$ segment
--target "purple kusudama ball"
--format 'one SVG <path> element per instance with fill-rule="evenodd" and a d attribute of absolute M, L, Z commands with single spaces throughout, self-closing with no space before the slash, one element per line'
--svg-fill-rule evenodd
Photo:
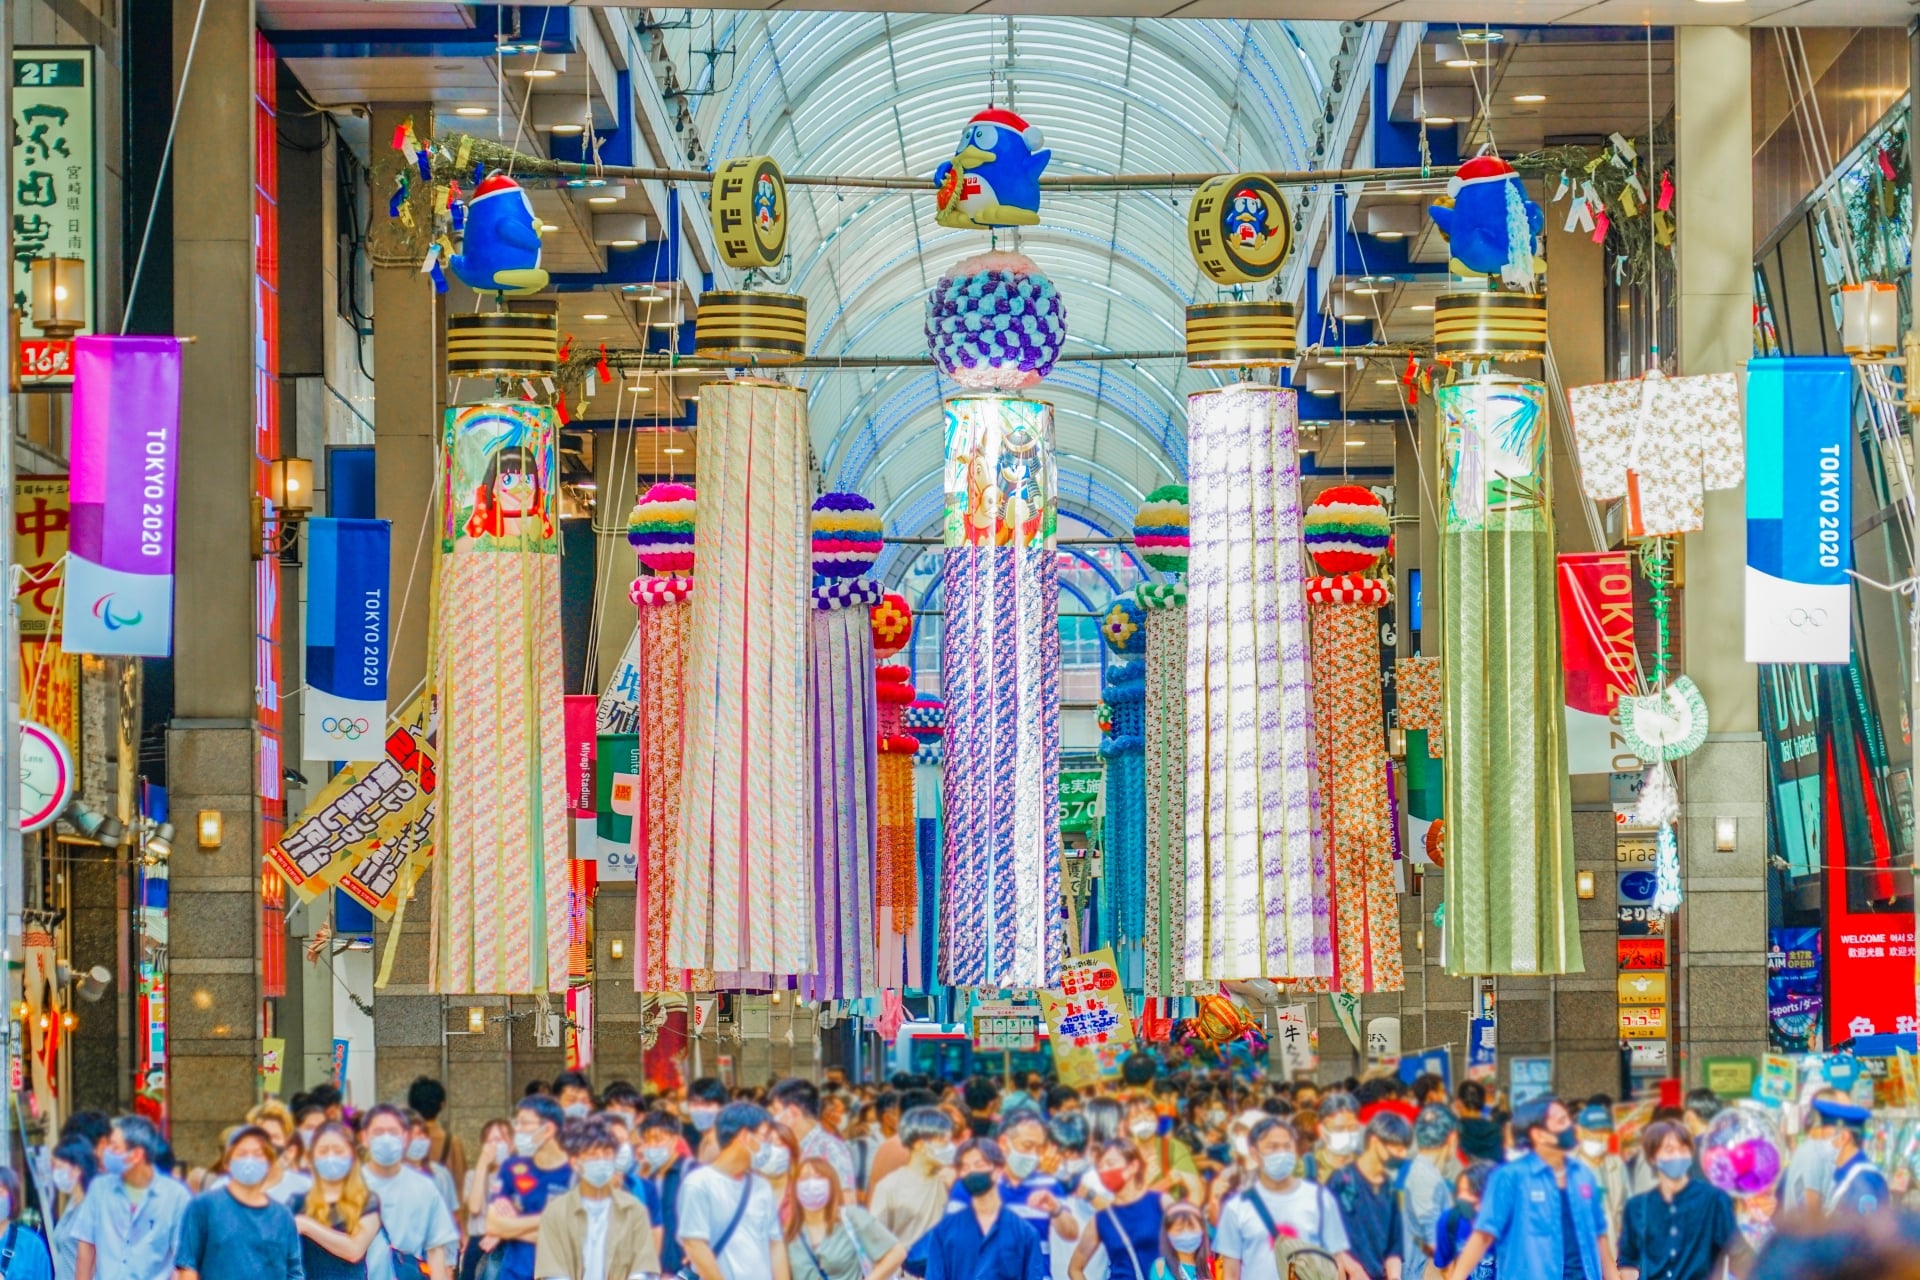
<path fill-rule="evenodd" d="M 1067 332 L 1065 306 L 1052 282 L 1024 254 L 992 252 L 958 262 L 937 282 L 927 296 L 925 330 L 929 350 L 939 370 L 966 389 L 1011 391 L 1035 386 L 1050 373 L 1061 352 Z"/>
<path fill-rule="evenodd" d="M 1749 1107 L 1733 1106 L 1717 1115 L 1699 1139 L 1699 1160 L 1703 1173 L 1712 1184 L 1735 1197 L 1754 1196 L 1775 1187 L 1783 1167 L 1781 1141 L 1770 1120 Z"/>

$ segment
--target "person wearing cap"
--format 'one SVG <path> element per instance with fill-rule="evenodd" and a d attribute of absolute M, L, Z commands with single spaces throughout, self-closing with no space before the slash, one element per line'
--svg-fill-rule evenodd
<path fill-rule="evenodd" d="M 1617 1280 L 1613 1249 L 1607 1234 L 1602 1192 L 1591 1170 L 1569 1157 L 1579 1144 L 1573 1116 L 1558 1098 L 1534 1099 L 1513 1109 L 1512 1127 L 1516 1139 L 1524 1139 L 1530 1152 L 1497 1168 L 1489 1178 L 1473 1232 L 1449 1271 L 1450 1280 L 1467 1280 L 1489 1250 L 1495 1254 L 1497 1275 L 1535 1280 Z"/>
<path fill-rule="evenodd" d="M 1845 1101 L 1846 1095 L 1841 1091 L 1830 1087 L 1818 1090 L 1808 1108 L 1805 1136 L 1794 1151 L 1785 1172 L 1778 1208 L 1783 1213 L 1799 1210 L 1820 1211 L 1831 1197 L 1834 1184 L 1835 1163 L 1833 1141 L 1835 1125 L 1817 1111 L 1817 1104 L 1823 1101 Z"/>
<path fill-rule="evenodd" d="M 1578 1144 L 1576 1159 L 1592 1171 L 1603 1189 L 1609 1237 L 1618 1245 L 1622 1214 L 1629 1195 L 1628 1176 L 1624 1160 L 1613 1149 L 1614 1120 L 1610 1106 L 1596 1101 L 1584 1106 L 1575 1118 Z"/>
<path fill-rule="evenodd" d="M 1836 1163 L 1830 1212 L 1868 1214 L 1888 1208 L 1892 1198 L 1886 1176 L 1864 1153 L 1865 1127 L 1872 1116 L 1869 1109 L 1838 1099 L 1827 1099 L 1814 1102 L 1814 1112 L 1833 1124 L 1832 1144 Z"/>
<path fill-rule="evenodd" d="M 1416 1275 L 1415 1260 L 1434 1257 L 1438 1222 L 1453 1203 L 1452 1183 L 1462 1169 L 1457 1152 L 1458 1122 L 1451 1109 L 1442 1102 L 1425 1105 L 1413 1123 L 1415 1153 L 1407 1165 L 1401 1182 L 1404 1232 L 1402 1256 Z"/>

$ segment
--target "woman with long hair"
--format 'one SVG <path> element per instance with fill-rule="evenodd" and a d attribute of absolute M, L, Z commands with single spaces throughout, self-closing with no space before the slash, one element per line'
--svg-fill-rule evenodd
<path fill-rule="evenodd" d="M 506 1118 L 494 1118 L 483 1125 L 479 1150 L 466 1173 L 463 1201 L 466 1217 L 466 1243 L 459 1269 L 459 1280 L 472 1280 L 480 1262 L 494 1242 L 486 1236 L 485 1225 L 487 1205 L 494 1180 L 500 1168 L 513 1153 L 513 1128 Z"/>
<path fill-rule="evenodd" d="M 54 1268 L 48 1244 L 38 1229 L 22 1218 L 24 1195 L 19 1178 L 11 1168 L 0 1167 L 0 1194 L 6 1225 L 5 1237 L 0 1240 L 0 1276 L 7 1280 L 52 1280 Z"/>
<path fill-rule="evenodd" d="M 793 1172 L 801 1162 L 801 1153 L 797 1139 L 788 1127 L 778 1122 L 773 1122 L 770 1126 L 774 1140 L 766 1145 L 763 1166 L 756 1166 L 758 1174 L 768 1181 L 781 1208 L 783 1227 L 791 1220 L 794 1210 L 790 1189 L 793 1181 Z"/>
<path fill-rule="evenodd" d="M 1094 1169 L 1104 1195 L 1096 1201 L 1095 1232 L 1082 1232 L 1069 1265 L 1070 1280 L 1085 1280 L 1085 1271 L 1097 1247 L 1105 1246 L 1112 1280 L 1150 1280 L 1149 1261 L 1160 1254 L 1166 1196 L 1146 1188 L 1147 1171 L 1144 1159 L 1135 1143 L 1118 1139 L 1099 1146 Z"/>
<path fill-rule="evenodd" d="M 1152 1280 L 1211 1280 L 1213 1273 L 1213 1259 L 1208 1240 L 1208 1222 L 1205 1213 L 1197 1206 L 1188 1202 L 1176 1202 L 1167 1206 L 1164 1216 L 1159 1257 L 1152 1264 Z"/>
<path fill-rule="evenodd" d="M 319 1129 L 308 1152 L 313 1172 L 313 1184 L 296 1214 L 296 1226 L 301 1237 L 302 1260 L 307 1280 L 364 1280 L 368 1273 L 367 1254 L 380 1229 L 380 1202 L 364 1180 L 353 1134 L 342 1124 L 330 1122 Z"/>
<path fill-rule="evenodd" d="M 79 1223 L 79 1210 L 92 1180 L 100 1171 L 92 1143 L 77 1135 L 61 1141 L 52 1154 L 51 1175 L 59 1206 L 58 1218 L 50 1234 L 55 1275 L 60 1280 L 71 1280 L 75 1273 L 79 1243 L 75 1230 Z"/>
<path fill-rule="evenodd" d="M 782 1208 L 791 1274 L 794 1280 L 891 1280 L 906 1257 L 905 1247 L 865 1209 L 843 1203 L 843 1188 L 830 1162 L 815 1156 L 801 1160 L 792 1179 L 791 1204 Z"/>

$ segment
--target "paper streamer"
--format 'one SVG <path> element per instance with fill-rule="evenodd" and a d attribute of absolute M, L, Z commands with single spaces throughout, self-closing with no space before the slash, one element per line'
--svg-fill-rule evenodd
<path fill-rule="evenodd" d="M 693 584 L 690 578 L 665 576 L 637 579 L 631 593 L 638 610 L 636 657 L 641 689 L 637 721 L 639 771 L 634 832 L 636 873 L 634 975 L 636 991 L 686 991 L 692 984 L 688 970 L 668 964 L 667 952 L 680 830 L 685 682 Z"/>
<path fill-rule="evenodd" d="M 813 791 L 812 860 L 815 894 L 812 909 L 816 965 L 800 982 L 800 995 L 811 1000 L 855 1000 L 876 990 L 873 885 L 878 811 L 875 739 L 878 714 L 872 677 L 873 647 L 867 606 L 880 594 L 879 585 L 863 578 L 849 580 L 870 589 L 865 594 L 816 586 L 810 620 L 812 644 L 808 730 Z"/>
<path fill-rule="evenodd" d="M 1186 815 L 1187 755 L 1186 712 L 1186 585 L 1143 585 L 1135 591 L 1146 611 L 1145 694 L 1143 712 L 1145 747 L 1146 932 L 1144 950 L 1144 993 L 1163 997 L 1187 993 L 1182 979 L 1187 923 Z"/>
<path fill-rule="evenodd" d="M 439 820 L 429 986 L 437 994 L 553 992 L 567 989 L 569 855 L 560 628 L 559 558 L 554 515 L 557 418 L 550 407 L 527 403 L 497 403 L 450 408 L 445 415 L 442 508 L 445 518 L 437 591 L 436 673 L 442 714 Z"/>
<path fill-rule="evenodd" d="M 1063 944 L 1060 922 L 1058 569 L 1055 547 L 1057 489 L 1053 461 L 1051 407 L 1036 401 L 975 395 L 946 402 L 945 626 L 942 635 L 942 693 L 948 703 L 944 769 L 945 844 L 940 919 L 940 981 L 956 986 L 1049 987 L 1059 973 Z"/>
<path fill-rule="evenodd" d="M 1582 971 L 1564 728 L 1545 387 L 1536 382 L 1491 376 L 1441 387 L 1436 394 L 1443 439 L 1442 603 L 1445 742 L 1446 970 L 1458 974 L 1555 974 Z"/>
<path fill-rule="evenodd" d="M 700 541 L 700 582 L 690 620 L 680 841 L 667 960 L 680 967 L 789 975 L 810 972 L 814 962 L 811 789 L 807 782 L 808 448 L 804 391 L 769 382 L 742 380 L 709 385 L 701 391 L 702 460 L 695 515 Z"/>
<path fill-rule="evenodd" d="M 1295 391 L 1239 383 L 1189 397 L 1191 540 L 1187 642 L 1187 931 L 1184 976 L 1188 981 L 1331 976 L 1327 868 L 1318 844 L 1318 789 L 1315 777 Z"/>

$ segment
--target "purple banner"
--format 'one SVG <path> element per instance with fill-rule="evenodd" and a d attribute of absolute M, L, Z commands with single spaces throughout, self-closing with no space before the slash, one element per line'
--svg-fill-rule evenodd
<path fill-rule="evenodd" d="M 175 502 L 179 468 L 180 342 L 174 337 L 83 335 L 75 340 L 70 492 L 72 508 L 64 618 L 67 650 L 76 653 L 161 656 L 170 654 Z"/>

